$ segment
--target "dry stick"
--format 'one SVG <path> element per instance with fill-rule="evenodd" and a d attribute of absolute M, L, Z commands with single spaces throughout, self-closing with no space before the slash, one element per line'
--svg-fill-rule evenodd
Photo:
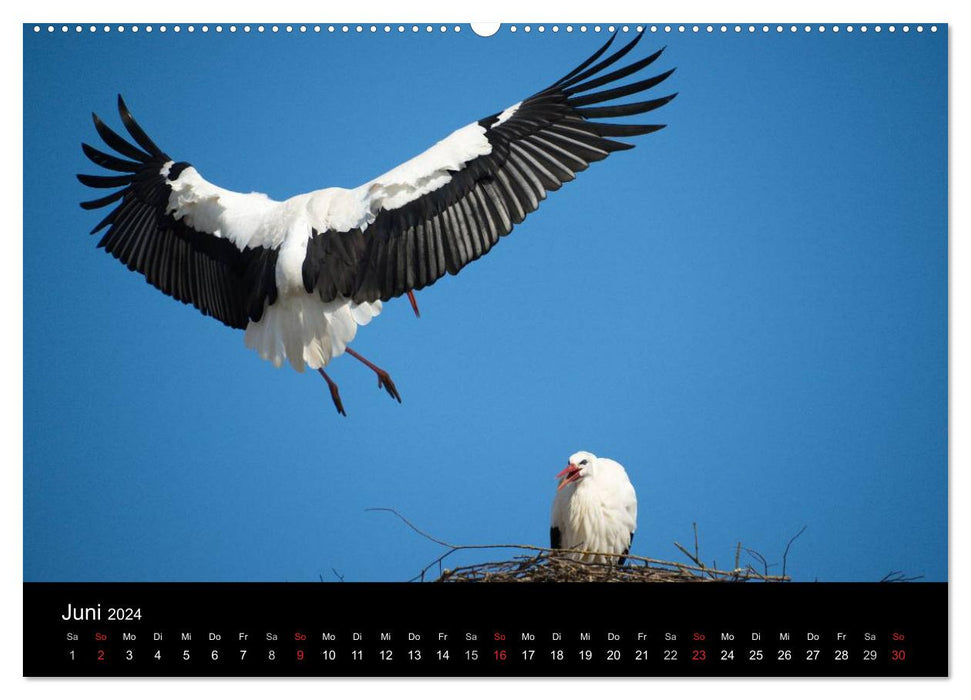
<path fill-rule="evenodd" d="M 697 559 L 695 555 L 690 552 L 682 545 L 679 542 L 675 541 L 673 543 L 676 547 L 696 564 L 700 568 L 704 569 L 704 564 Z"/>
<path fill-rule="evenodd" d="M 923 575 L 912 576 L 908 577 L 901 571 L 891 571 L 878 582 L 883 583 L 887 583 L 910 582 L 924 578 Z"/>
<path fill-rule="evenodd" d="M 710 572 L 716 571 L 708 567 L 697 557 L 697 545 L 696 548 L 696 554 L 692 555 L 686 548 L 676 541 L 673 544 L 696 564 L 702 572 L 708 574 L 712 579 L 717 577 Z"/>
<path fill-rule="evenodd" d="M 417 527 L 395 509 L 384 507 L 365 508 L 365 512 L 389 512 L 393 514 L 403 521 L 410 528 L 427 539 L 446 547 L 455 547 L 455 545 L 439 539 L 431 535 Z"/>
<path fill-rule="evenodd" d="M 804 525 L 788 542 L 783 555 L 783 561 L 782 574 L 783 578 L 786 574 L 787 566 L 787 557 L 791 546 L 796 539 L 806 530 L 808 526 Z"/>
<path fill-rule="evenodd" d="M 766 576 L 770 575 L 768 573 L 769 565 L 766 559 L 760 553 L 755 550 L 749 548 L 745 548 L 746 552 L 761 562 L 764 568 L 765 574 Z"/>

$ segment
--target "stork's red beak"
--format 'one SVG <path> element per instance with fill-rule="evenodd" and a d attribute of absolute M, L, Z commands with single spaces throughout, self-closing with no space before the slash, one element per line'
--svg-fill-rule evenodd
<path fill-rule="evenodd" d="M 555 477 L 561 480 L 556 490 L 560 490 L 570 483 L 577 481 L 582 477 L 582 471 L 574 464 L 570 463 Z"/>

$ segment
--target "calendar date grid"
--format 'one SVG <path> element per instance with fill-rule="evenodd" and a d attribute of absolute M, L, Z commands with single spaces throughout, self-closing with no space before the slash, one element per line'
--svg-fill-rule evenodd
<path fill-rule="evenodd" d="M 643 631 L 536 631 L 506 628 L 482 631 L 352 630 L 340 631 L 301 629 L 290 631 L 219 631 L 159 630 L 133 632 L 124 630 L 96 631 L 84 642 L 80 633 L 68 631 L 65 636 L 65 654 L 70 663 L 82 664 L 153 664 L 166 667 L 273 665 L 326 672 L 328 665 L 367 664 L 390 666 L 444 665 L 515 666 L 638 665 L 680 667 L 803 665 L 819 667 L 852 662 L 866 664 L 905 664 L 910 653 L 908 634 L 902 630 L 816 632 L 812 631 Z"/>

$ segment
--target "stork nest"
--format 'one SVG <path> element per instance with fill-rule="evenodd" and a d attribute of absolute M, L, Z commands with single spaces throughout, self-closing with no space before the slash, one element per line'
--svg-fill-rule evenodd
<path fill-rule="evenodd" d="M 783 582 L 791 580 L 787 573 L 787 561 L 790 548 L 805 530 L 805 525 L 790 539 L 783 554 L 781 575 L 768 574 L 771 565 L 762 554 L 739 543 L 735 547 L 734 566 L 731 570 L 720 569 L 714 564 L 708 567 L 701 558 L 697 523 L 693 523 L 694 543 L 693 551 L 675 541 L 673 545 L 690 560 L 691 564 L 643 557 L 628 554 L 624 565 L 578 561 L 569 555 L 581 555 L 613 561 L 619 556 L 615 553 L 592 552 L 578 549 L 549 549 L 525 544 L 488 544 L 470 545 L 454 544 L 435 537 L 422 530 L 393 508 L 368 508 L 367 511 L 381 511 L 391 513 L 424 538 L 446 548 L 446 552 L 424 567 L 411 582 L 431 580 L 426 576 L 436 565 L 440 572 L 437 582 L 709 582 L 713 581 L 730 582 L 760 581 L 765 582 Z M 514 550 L 533 553 L 520 555 L 508 560 L 488 562 L 442 569 L 443 561 L 458 551 L 487 550 Z M 741 564 L 742 551 L 759 565 Z"/>
<path fill-rule="evenodd" d="M 443 570 L 437 581 L 442 582 L 649 582 L 720 582 L 768 581 L 781 582 L 791 580 L 785 575 L 771 575 L 759 571 L 751 566 L 737 567 L 731 570 L 718 570 L 699 563 L 689 564 L 629 556 L 624 565 L 578 561 L 567 557 L 564 550 L 544 550 L 533 556 L 519 556 L 507 561 L 488 562 Z"/>

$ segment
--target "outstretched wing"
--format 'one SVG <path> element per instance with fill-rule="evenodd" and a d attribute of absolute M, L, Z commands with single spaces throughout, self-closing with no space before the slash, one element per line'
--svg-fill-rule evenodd
<path fill-rule="evenodd" d="M 80 204 L 84 209 L 95 209 L 117 204 L 91 233 L 108 228 L 98 244 L 132 270 L 143 274 L 147 281 L 165 293 L 234 328 L 245 328 L 249 320 L 260 320 L 267 299 L 272 304 L 276 297 L 275 266 L 277 253 L 273 241 L 260 239 L 261 223 L 275 211 L 276 203 L 259 194 L 240 194 L 219 188 L 204 180 L 187 162 L 175 162 L 157 147 L 133 119 L 120 95 L 117 103 L 123 125 L 135 143 L 125 140 L 93 114 L 95 127 L 104 142 L 122 158 L 82 144 L 85 155 L 97 165 L 120 174 L 108 175 L 78 175 L 79 182 L 93 188 L 119 188 L 106 196 Z"/>
<path fill-rule="evenodd" d="M 634 145 L 613 139 L 650 133 L 664 127 L 659 124 L 625 124 L 597 121 L 603 118 L 622 117 L 650 112 L 672 100 L 674 94 L 646 101 L 607 105 L 602 104 L 648 90 L 665 80 L 674 70 L 617 87 L 615 83 L 644 69 L 659 57 L 663 49 L 624 67 L 603 73 L 635 47 L 644 34 L 600 61 L 616 35 L 586 61 L 552 85 L 504 111 L 464 127 L 415 158 L 359 188 L 368 209 L 367 221 L 350 231 L 314 231 L 303 270 L 305 288 L 327 301 L 342 295 L 358 302 L 384 300 L 430 285 L 447 273 L 454 274 L 487 252 L 547 196 L 592 163 Z"/>

